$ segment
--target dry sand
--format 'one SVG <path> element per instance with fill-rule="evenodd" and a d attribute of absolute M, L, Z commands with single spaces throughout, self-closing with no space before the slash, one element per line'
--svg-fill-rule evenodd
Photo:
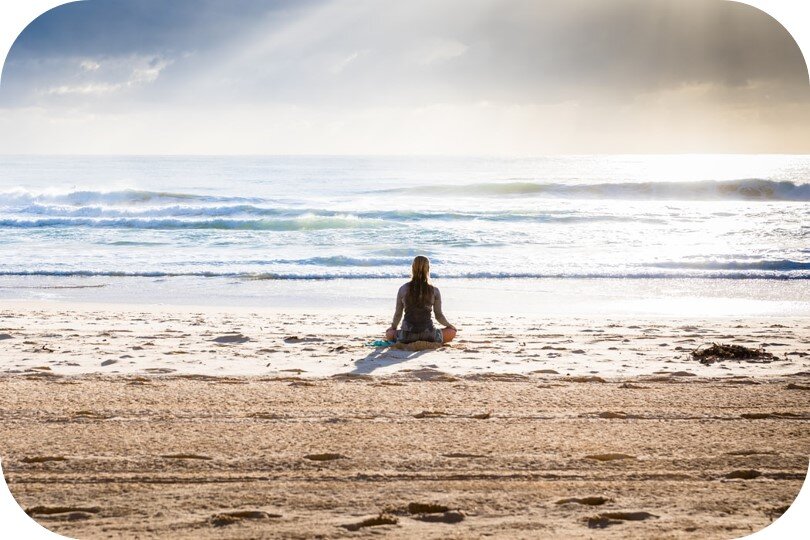
<path fill-rule="evenodd" d="M 386 322 L 358 315 L 339 320 L 329 313 L 146 311 L 74 306 L 19 306 L 0 312 L 0 455 L 10 488 L 21 506 L 50 529 L 77 538 L 105 536 L 220 537 L 346 537 L 382 534 L 393 537 L 657 537 L 735 538 L 764 527 L 794 500 L 804 479 L 810 450 L 809 323 L 808 319 L 610 321 L 466 318 L 457 345 L 421 354 L 365 347 L 372 327 Z M 780 358 L 770 363 L 723 362 L 707 367 L 688 359 L 687 351 L 709 340 L 765 347 Z"/>
<path fill-rule="evenodd" d="M 366 346 L 369 342 L 380 339 L 390 320 L 387 316 L 319 311 L 192 310 L 172 307 L 151 309 L 128 306 L 110 306 L 10 303 L 11 308 L 0 309 L 0 374 L 21 374 L 41 370 L 64 375 L 98 373 L 109 374 L 200 374 L 222 376 L 298 374 L 307 378 L 347 374 L 389 375 L 403 370 L 429 368 L 454 374 L 521 373 L 552 370 L 564 375 L 598 375 L 604 377 L 624 377 L 681 371 L 707 377 L 783 375 L 810 370 L 810 318 L 643 319 L 507 317 L 453 314 L 461 332 L 451 346 L 427 353 L 400 351 Z M 770 363 L 722 363 L 703 367 L 688 356 L 698 346 L 716 341 L 766 349 L 780 358 Z"/>

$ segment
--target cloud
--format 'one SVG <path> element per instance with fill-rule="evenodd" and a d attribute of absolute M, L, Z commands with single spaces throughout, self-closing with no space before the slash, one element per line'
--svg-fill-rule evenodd
<path fill-rule="evenodd" d="M 368 51 L 356 51 L 344 57 L 330 67 L 329 71 L 334 74 L 338 74 L 344 71 L 348 65 L 352 63 L 362 54 L 364 54 Z"/>
<path fill-rule="evenodd" d="M 414 58 L 416 62 L 422 65 L 428 65 L 442 63 L 462 55 L 467 51 L 468 47 L 464 44 L 458 41 L 450 39 L 433 39 L 418 48 L 414 53 Z"/>
<path fill-rule="evenodd" d="M 73 94 L 86 95 L 102 95 L 114 92 L 121 88 L 121 84 L 112 84 L 102 83 L 96 84 L 88 83 L 77 85 L 64 85 L 53 87 L 39 91 L 43 94 L 48 95 L 54 95 L 61 96 Z"/>
<path fill-rule="evenodd" d="M 131 87 L 139 85 L 152 83 L 156 81 L 162 71 L 173 62 L 159 57 L 153 57 L 144 65 L 135 66 L 132 71 L 131 75 L 126 85 Z"/>
<path fill-rule="evenodd" d="M 125 90 L 132 90 L 155 82 L 166 68 L 171 65 L 173 61 L 157 56 L 126 56 L 115 58 L 106 58 L 97 60 L 89 59 L 82 60 L 78 63 L 79 71 L 73 73 L 68 77 L 69 81 L 42 89 L 37 92 L 40 96 L 103 96 Z"/>
<path fill-rule="evenodd" d="M 57 146 L 54 136 L 11 141 L 18 150 L 81 146 L 120 152 L 162 151 L 336 153 L 514 153 L 713 150 L 734 151 L 810 150 L 810 137 L 800 126 L 810 120 L 810 92 L 805 65 L 797 46 L 779 24 L 751 7 L 722 0 L 499 0 L 410 0 L 313 0 L 296 2 L 261 0 L 87 0 L 58 8 L 32 24 L 13 47 L 4 70 L 0 109 L 39 111 L 35 117 L 6 113 L 6 126 L 27 133 L 51 119 L 71 119 L 59 125 L 79 125 L 73 112 L 83 113 L 82 135 Z M 122 110 L 132 126 L 127 134 L 111 137 L 112 124 L 122 121 Z M 173 135 L 158 138 L 152 130 Z"/>
<path fill-rule="evenodd" d="M 90 71 L 88 72 L 97 71 L 101 66 L 101 64 L 93 60 L 88 59 L 80 62 L 80 68 L 85 71 Z"/>

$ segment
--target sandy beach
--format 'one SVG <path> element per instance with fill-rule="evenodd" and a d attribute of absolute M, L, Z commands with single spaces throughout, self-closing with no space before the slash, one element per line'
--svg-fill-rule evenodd
<path fill-rule="evenodd" d="M 243 538 L 387 535 L 394 537 L 670 537 L 735 538 L 767 526 L 793 501 L 805 477 L 810 441 L 808 399 L 810 392 L 810 324 L 806 318 L 642 320 L 465 316 L 458 341 L 443 349 L 414 352 L 367 346 L 387 320 L 358 313 L 340 318 L 327 311 L 216 310 L 9 302 L 0 314 L 0 454 L 10 488 L 22 507 L 48 528 L 76 538 L 116 535 Z M 766 348 L 777 357 L 768 363 L 725 361 L 706 366 L 688 357 L 693 348 L 712 341 Z"/>
<path fill-rule="evenodd" d="M 39 524 L 71 538 L 255 539 L 264 538 L 732 539 L 759 531 L 784 514 L 807 479 L 810 444 L 810 102 L 807 64 L 789 25 L 743 2 L 450 0 L 435 2 L 125 0 L 65 3 L 38 16 L 11 17 L 5 12 L 43 2 L 0 2 L 0 21 L 22 23 L 0 57 L 0 454 L 5 481 L 22 509 Z M 0 520 L 0 540 L 16 533 Z"/>

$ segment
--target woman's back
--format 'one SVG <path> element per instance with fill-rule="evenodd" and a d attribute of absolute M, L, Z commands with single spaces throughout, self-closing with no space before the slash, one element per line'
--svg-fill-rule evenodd
<path fill-rule="evenodd" d="M 442 312 L 440 290 L 429 283 L 429 260 L 422 256 L 416 256 L 412 265 L 412 279 L 400 287 L 397 294 L 395 314 L 391 326 L 386 332 L 386 337 L 390 340 L 395 339 L 400 342 L 427 341 L 446 342 L 452 340 L 455 335 L 455 328 L 447 321 Z M 438 330 L 434 327 L 432 314 L 435 314 L 436 320 L 447 327 L 442 330 Z M 399 333 L 396 329 L 402 319 L 402 327 Z"/>
<path fill-rule="evenodd" d="M 400 287 L 397 297 L 401 296 L 401 301 L 404 309 L 403 330 L 414 332 L 421 332 L 433 328 L 432 312 L 435 304 L 437 290 L 433 285 L 426 284 L 426 290 L 420 292 L 423 294 L 416 294 L 411 290 L 412 284 L 409 282 Z"/>

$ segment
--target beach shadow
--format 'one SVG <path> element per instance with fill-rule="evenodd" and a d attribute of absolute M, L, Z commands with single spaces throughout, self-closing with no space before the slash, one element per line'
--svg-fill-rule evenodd
<path fill-rule="evenodd" d="M 349 374 L 358 375 L 369 375 L 377 369 L 394 365 L 412 360 L 432 351 L 433 349 L 414 351 L 392 349 L 391 347 L 377 347 L 364 358 L 356 360 L 354 370 Z"/>

